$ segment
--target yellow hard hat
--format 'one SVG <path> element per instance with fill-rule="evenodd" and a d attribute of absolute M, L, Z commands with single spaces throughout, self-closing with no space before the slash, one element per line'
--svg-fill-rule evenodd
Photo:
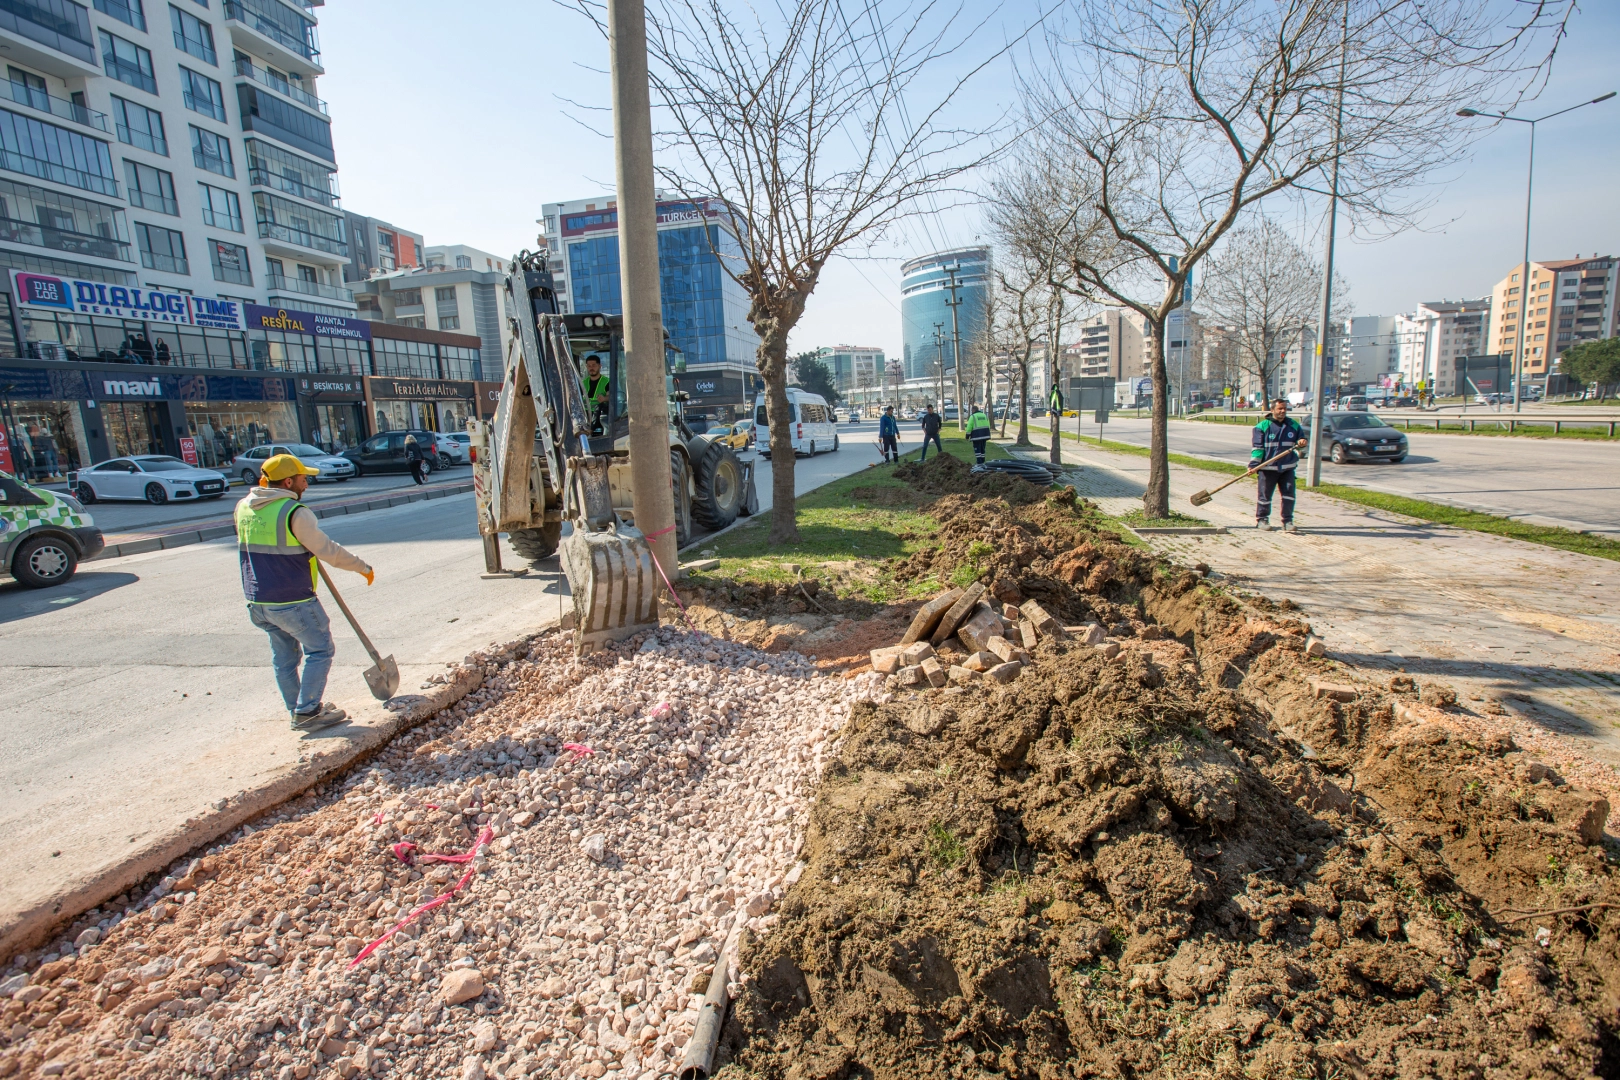
<path fill-rule="evenodd" d="M 260 468 L 261 476 L 267 481 L 279 481 L 295 475 L 317 476 L 320 470 L 305 465 L 296 456 L 289 454 L 279 454 L 268 458 Z"/>

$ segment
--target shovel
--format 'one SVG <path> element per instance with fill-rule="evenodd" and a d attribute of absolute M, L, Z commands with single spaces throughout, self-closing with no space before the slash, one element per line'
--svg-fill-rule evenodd
<path fill-rule="evenodd" d="M 1218 486 L 1212 490 L 1201 490 L 1193 494 L 1190 499 L 1191 503 L 1195 506 L 1200 506 L 1210 502 L 1214 494 L 1246 477 L 1251 476 L 1260 469 L 1281 459 L 1289 454 L 1298 452 L 1298 448 L 1291 447 L 1278 454 L 1253 466 L 1247 471 Z"/>
<path fill-rule="evenodd" d="M 383 701 L 389 700 L 398 689 L 400 678 L 397 664 L 392 656 L 381 657 L 336 589 L 324 566 L 317 562 L 320 575 L 334 599 L 373 661 L 373 666 L 364 671 L 363 675 L 374 697 Z"/>

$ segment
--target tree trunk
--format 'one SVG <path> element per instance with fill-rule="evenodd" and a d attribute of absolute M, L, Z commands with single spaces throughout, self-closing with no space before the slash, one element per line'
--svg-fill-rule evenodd
<path fill-rule="evenodd" d="M 1167 371 L 1164 353 L 1164 320 L 1150 319 L 1149 355 L 1153 397 L 1151 424 L 1150 457 L 1150 473 L 1143 499 L 1144 512 L 1148 518 L 1166 518 L 1169 513 L 1169 493 L 1167 429 L 1168 405 Z"/>
<path fill-rule="evenodd" d="M 1016 445 L 1022 447 L 1028 447 L 1033 445 L 1029 437 L 1029 426 L 1028 422 L 1029 414 L 1028 399 L 1030 379 L 1028 355 L 1020 365 L 1019 421 Z"/>
<path fill-rule="evenodd" d="M 764 381 L 772 471 L 772 511 L 768 542 L 774 544 L 798 543 L 800 539 L 796 524 L 795 487 L 795 457 L 792 439 L 791 406 L 787 395 L 786 360 L 787 342 L 785 334 L 762 339 L 758 348 L 757 365 Z"/>

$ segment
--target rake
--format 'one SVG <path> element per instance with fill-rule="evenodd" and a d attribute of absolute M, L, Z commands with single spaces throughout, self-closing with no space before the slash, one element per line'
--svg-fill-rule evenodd
<path fill-rule="evenodd" d="M 1190 499 L 1191 503 L 1195 506 L 1201 506 L 1211 501 L 1213 495 L 1244 478 L 1249 477 L 1262 468 L 1273 463 L 1290 454 L 1297 452 L 1298 447 L 1291 447 L 1276 455 L 1251 467 L 1248 471 L 1236 476 L 1212 490 L 1201 490 L 1193 494 Z"/>

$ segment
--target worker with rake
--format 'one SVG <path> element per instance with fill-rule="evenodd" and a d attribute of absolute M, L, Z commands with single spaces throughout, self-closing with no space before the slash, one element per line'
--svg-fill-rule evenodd
<path fill-rule="evenodd" d="M 1270 414 L 1259 422 L 1252 431 L 1251 469 L 1257 465 L 1258 489 L 1256 512 L 1257 530 L 1269 531 L 1273 491 L 1281 493 L 1281 514 L 1283 531 L 1291 533 L 1297 531 L 1293 521 L 1296 496 L 1295 470 L 1299 462 L 1298 450 L 1308 446 L 1308 441 L 1300 424 L 1287 415 L 1288 403 L 1280 397 L 1273 400 Z"/>

